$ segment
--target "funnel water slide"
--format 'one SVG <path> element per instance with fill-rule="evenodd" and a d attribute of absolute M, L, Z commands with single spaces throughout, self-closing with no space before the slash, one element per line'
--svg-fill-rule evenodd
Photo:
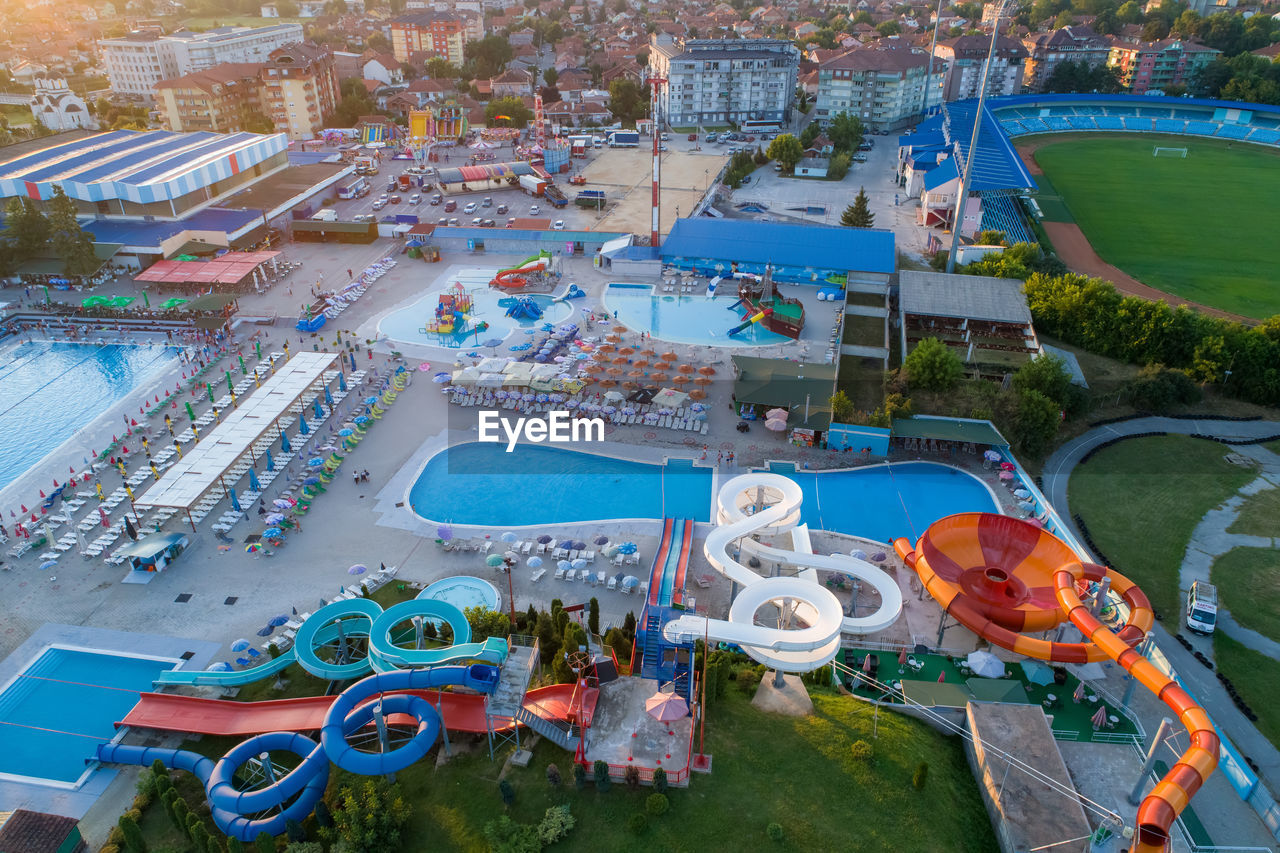
<path fill-rule="evenodd" d="M 530 257 L 513 267 L 500 269 L 490 284 L 508 287 L 522 286 L 527 282 L 521 274 L 536 271 L 546 270 L 550 264 L 551 254 L 544 250 L 535 255 Z"/>
<path fill-rule="evenodd" d="M 1133 648 L 1145 637 L 1154 620 L 1147 597 L 1128 578 L 1109 568 L 1082 562 L 1066 544 L 1041 528 L 1013 518 L 989 513 L 966 513 L 943 518 L 929 527 L 913 548 L 906 539 L 898 539 L 894 547 L 939 604 L 966 627 L 995 644 L 1029 657 L 1058 662 L 1115 661 L 1173 710 L 1190 735 L 1190 743 L 1178 761 L 1143 800 L 1137 814 L 1137 832 L 1130 850 L 1134 853 L 1161 853 L 1169 848 L 1169 828 L 1216 767 L 1221 742 L 1207 714 L 1186 691 Z M 1080 586 L 1100 582 L 1105 578 L 1129 607 L 1128 619 L 1118 631 L 1103 625 L 1081 601 Z M 1058 643 L 1032 638 L 1023 633 L 1049 630 L 1068 620 L 1087 638 L 1085 643 Z"/>
<path fill-rule="evenodd" d="M 808 672 L 826 663 L 838 652 L 841 631 L 863 634 L 878 631 L 895 623 L 902 610 L 902 594 L 895 580 L 876 566 L 849 556 L 815 554 L 784 550 L 743 538 L 753 534 L 771 536 L 788 532 L 798 526 L 803 495 L 799 484 L 783 476 L 767 473 L 748 473 L 728 480 L 718 492 L 718 525 L 708 534 L 703 550 L 712 567 L 743 588 L 731 606 L 728 621 L 686 615 L 664 625 L 664 635 L 673 642 L 708 637 L 740 645 L 747 654 L 767 666 L 791 672 Z M 881 605 L 872 615 L 845 618 L 838 598 L 818 582 L 816 569 L 853 576 L 874 588 L 880 596 Z M 791 607 L 805 627 L 790 629 L 771 628 L 753 624 L 757 610 L 775 601 Z M 763 577 L 738 561 L 735 544 L 740 539 L 742 551 L 799 572 L 797 577 Z"/>
<path fill-rule="evenodd" d="M 340 693 L 324 715 L 320 744 L 299 733 L 273 732 L 246 739 L 216 762 L 191 751 L 108 744 L 98 746 L 98 761 L 146 766 L 158 759 L 168 767 L 192 772 L 204 785 L 215 824 L 227 835 L 249 843 L 261 832 L 279 836 L 290 820 L 302 822 L 323 795 L 328 779 L 330 761 L 347 771 L 364 775 L 383 775 L 401 770 L 424 757 L 434 744 L 440 729 L 439 715 L 429 700 L 408 693 L 393 693 L 370 702 L 378 694 L 459 685 L 482 692 L 492 692 L 498 681 L 498 668 L 481 664 L 427 669 L 402 670 L 368 676 Z M 372 723 L 376 713 L 408 715 L 417 721 L 417 730 L 407 742 L 385 752 L 365 752 L 352 746 L 347 737 Z M 289 751 L 303 759 L 293 770 L 261 787 L 243 791 L 235 784 L 236 771 L 265 752 Z"/>

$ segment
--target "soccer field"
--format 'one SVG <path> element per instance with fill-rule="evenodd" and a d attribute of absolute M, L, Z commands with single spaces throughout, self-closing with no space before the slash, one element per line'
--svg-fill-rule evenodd
<path fill-rule="evenodd" d="M 1082 136 L 1040 147 L 1033 155 L 1099 256 L 1147 285 L 1208 306 L 1259 319 L 1280 313 L 1280 286 L 1274 279 L 1280 255 L 1275 212 L 1280 196 L 1280 152 L 1246 144 L 1196 140 L 1191 138 L 1146 135 L 1118 137 Z M 1188 148 L 1187 158 L 1152 155 L 1156 145 Z"/>

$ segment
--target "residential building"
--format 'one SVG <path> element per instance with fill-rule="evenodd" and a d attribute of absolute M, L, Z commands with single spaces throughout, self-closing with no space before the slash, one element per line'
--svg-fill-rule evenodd
<path fill-rule="evenodd" d="M 510 96 L 521 97 L 532 93 L 533 77 L 529 71 L 512 69 L 504 72 L 500 75 L 489 80 L 491 96 L 497 98 Z"/>
<path fill-rule="evenodd" d="M 1041 92 L 1045 83 L 1062 62 L 1071 62 L 1096 67 L 1107 63 L 1110 51 L 1110 42 L 1086 26 L 1067 26 L 1048 33 L 1033 33 L 1022 40 L 1027 53 L 1022 83 L 1027 91 Z"/>
<path fill-rule="evenodd" d="M 153 98 L 157 83 L 231 62 L 263 62 L 275 48 L 304 40 L 303 28 L 298 24 L 278 24 L 260 28 L 224 27 L 200 33 L 184 31 L 163 36 L 152 31 L 131 33 L 123 37 L 99 40 L 98 44 L 112 91 L 118 94 L 142 98 Z"/>
<path fill-rule="evenodd" d="M 1160 91 L 1170 86 L 1187 84 L 1193 74 L 1212 62 L 1222 52 L 1204 45 L 1175 38 L 1151 42 L 1124 42 L 1113 38 L 1110 49 L 1108 64 L 1118 69 L 1121 84 L 1136 95 L 1152 91 Z"/>
<path fill-rule="evenodd" d="M 97 122 L 90 114 L 84 99 L 70 90 L 65 78 L 36 79 L 30 108 L 35 120 L 48 129 L 55 131 L 62 131 L 78 129 L 97 129 Z"/>
<path fill-rule="evenodd" d="M 937 46 L 937 55 L 947 61 L 950 67 L 945 90 L 945 100 L 952 101 L 978 97 L 991 40 L 987 35 L 976 34 L 940 41 Z M 997 37 L 995 54 L 993 58 L 987 88 L 988 96 L 1017 95 L 1021 90 L 1028 50 L 1021 41 L 1002 35 Z"/>
<path fill-rule="evenodd" d="M 669 81 L 659 91 L 661 119 L 672 126 L 694 127 L 705 124 L 720 125 L 751 120 L 784 122 L 789 119 L 797 81 L 800 52 L 790 41 L 773 39 L 698 39 L 682 40 L 655 34 L 651 40 L 649 72 Z"/>
<path fill-rule="evenodd" d="M 176 132 L 211 131 L 220 132 L 234 132 L 242 130 L 246 113 L 263 112 L 260 94 L 262 64 L 258 63 L 227 63 L 214 68 L 157 83 L 156 98 L 164 127 Z"/>
<path fill-rule="evenodd" d="M 374 54 L 369 56 L 363 64 L 361 77 L 368 80 L 375 80 L 385 85 L 392 85 L 402 83 L 404 77 L 401 62 L 392 55 L 388 54 Z"/>
<path fill-rule="evenodd" d="M 931 75 L 929 52 L 903 44 L 883 48 L 861 47 L 846 51 L 828 59 L 819 66 L 815 114 L 819 121 L 826 122 L 834 115 L 845 112 L 858 116 L 869 129 L 878 130 L 896 129 L 918 120 L 924 111 L 927 100 L 934 107 L 941 103 L 947 72 L 947 63 L 935 57 Z"/>
<path fill-rule="evenodd" d="M 423 52 L 444 59 L 459 67 L 464 63 L 464 45 L 484 37 L 483 19 L 474 13 L 459 12 L 415 11 L 398 16 L 390 21 L 392 50 L 396 59 L 402 62 L 408 61 L 412 53 Z"/>
<path fill-rule="evenodd" d="M 274 122 L 277 131 L 285 133 L 293 140 L 313 139 L 323 127 L 325 118 L 333 112 L 340 98 L 333 59 L 325 49 L 310 43 L 296 43 L 273 51 L 261 71 L 263 112 Z"/>

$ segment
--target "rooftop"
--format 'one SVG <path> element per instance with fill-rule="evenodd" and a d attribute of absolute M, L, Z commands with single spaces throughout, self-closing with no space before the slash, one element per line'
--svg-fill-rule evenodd
<path fill-rule="evenodd" d="M 895 236 L 891 231 L 705 218 L 693 219 L 684 218 L 676 221 L 661 248 L 663 259 L 679 257 L 726 259 L 733 261 L 890 274 L 896 269 Z"/>
<path fill-rule="evenodd" d="M 903 270 L 899 274 L 900 294 L 900 309 L 905 314 L 969 319 L 1030 325 L 1032 321 L 1020 280 L 956 274 Z"/>
<path fill-rule="evenodd" d="M 992 113 L 998 104 L 990 102 L 984 107 L 979 142 L 971 175 L 970 189 L 977 192 L 1021 189 L 1037 189 L 1037 184 Z M 942 104 L 942 111 L 921 123 L 911 138 L 920 140 L 919 144 L 954 147 L 961 158 L 958 165 L 964 163 L 968 155 L 977 108 L 977 98 Z"/>
<path fill-rule="evenodd" d="M 928 438 L 938 440 L 1002 447 L 1007 447 L 1009 443 L 989 421 L 984 420 L 918 415 L 911 418 L 897 418 L 892 421 L 892 436 L 900 438 Z"/>
<path fill-rule="evenodd" d="M 788 422 L 789 426 L 824 430 L 829 426 L 832 414 L 829 401 L 835 387 L 837 367 L 829 364 L 799 363 L 790 360 L 734 355 L 732 359 L 737 377 L 734 386 L 734 397 L 738 402 L 791 409 L 792 415 Z"/>

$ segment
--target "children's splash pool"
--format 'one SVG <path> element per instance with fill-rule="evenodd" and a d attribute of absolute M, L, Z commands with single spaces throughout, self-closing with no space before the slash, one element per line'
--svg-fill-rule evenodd
<path fill-rule="evenodd" d="M 454 277 L 447 288 L 429 293 L 409 306 L 396 310 L 379 322 L 379 334 L 401 343 L 458 348 L 480 346 L 487 340 L 505 340 L 515 332 L 539 330 L 546 323 L 558 324 L 571 317 L 576 312 L 572 303 L 555 302 L 553 296 L 538 294 L 529 296 L 544 313 L 540 319 L 517 319 L 506 316 L 506 311 L 518 298 L 488 287 L 488 283 L 497 269 L 472 269 Z M 452 291 L 454 281 L 460 283 L 473 302 L 472 321 L 488 323 L 488 328 L 481 332 L 441 333 L 427 331 L 427 326 L 434 318 L 440 296 Z"/>
<path fill-rule="evenodd" d="M 442 579 L 427 586 L 416 598 L 445 601 L 464 613 L 467 607 L 479 607 L 497 611 L 500 606 L 500 595 L 495 587 L 489 582 L 475 576 L 457 576 Z M 498 541 L 494 548 L 502 548 L 506 544 Z"/>
<path fill-rule="evenodd" d="M 634 330 L 647 332 L 657 339 L 680 343 L 728 347 L 745 347 L 788 343 L 792 340 L 755 323 L 745 329 L 732 337 L 727 333 L 741 323 L 741 311 L 736 309 L 736 287 L 722 288 L 722 294 L 710 299 L 703 294 L 685 295 L 657 293 L 651 285 L 615 284 L 607 286 L 604 296 L 605 307 L 623 324 Z"/>

